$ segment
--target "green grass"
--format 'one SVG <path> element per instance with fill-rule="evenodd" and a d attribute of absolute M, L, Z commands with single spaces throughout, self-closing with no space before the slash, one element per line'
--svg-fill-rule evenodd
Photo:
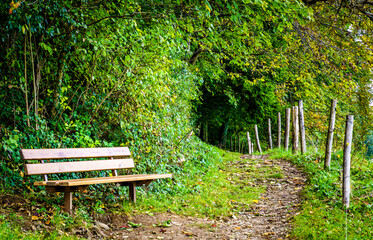
<path fill-rule="evenodd" d="M 265 186 L 251 186 L 250 183 L 258 178 L 281 178 L 282 176 L 279 169 L 269 167 L 261 168 L 260 171 L 254 166 L 256 162 L 260 160 L 241 160 L 238 153 L 226 152 L 217 148 L 213 148 L 213 151 L 217 152 L 216 158 L 207 170 L 194 175 L 191 171 L 195 168 L 187 165 L 184 166 L 186 173 L 174 176 L 174 184 L 180 183 L 189 188 L 181 189 L 176 194 L 173 190 L 171 194 L 140 194 L 138 202 L 136 204 L 125 202 L 122 211 L 130 214 L 134 208 L 137 212 L 162 212 L 166 211 L 184 215 L 202 217 L 215 218 L 232 216 L 258 198 L 261 193 L 265 191 Z M 252 163 L 244 165 L 246 161 L 250 161 Z M 237 163 L 241 163 L 238 167 Z"/>
<path fill-rule="evenodd" d="M 341 151 L 337 151 L 332 157 L 332 163 L 330 171 L 323 171 L 323 155 L 317 152 L 309 153 L 303 156 L 299 155 L 292 155 L 282 150 L 275 150 L 270 157 L 277 158 L 282 157 L 295 163 L 307 173 L 308 177 L 307 183 L 302 193 L 303 201 L 300 213 L 294 219 L 293 223 L 292 236 L 297 239 L 346 239 L 346 230 L 347 232 L 347 239 L 373 239 L 373 176 L 372 174 L 373 166 L 372 162 L 360 156 L 356 156 L 352 161 L 351 172 L 351 178 L 352 194 L 351 199 L 350 208 L 347 212 L 342 203 L 341 180 L 341 176 L 343 163 Z"/>
<path fill-rule="evenodd" d="M 9 221 L 2 221 L 4 222 L 0 222 L 0 239 L 5 240 L 25 239 L 30 240 L 34 240 L 43 239 L 47 240 L 60 239 L 62 240 L 67 239 L 77 239 L 79 238 L 73 236 L 67 235 L 62 235 L 57 232 L 58 231 L 48 232 L 46 231 L 25 232 L 21 230 L 20 225 L 13 225 L 15 224 Z"/>

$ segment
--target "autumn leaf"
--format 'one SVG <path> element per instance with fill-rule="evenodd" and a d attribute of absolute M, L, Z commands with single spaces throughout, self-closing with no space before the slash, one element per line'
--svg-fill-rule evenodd
<path fill-rule="evenodd" d="M 194 236 L 194 234 L 190 232 L 184 231 L 182 231 L 182 233 L 189 237 L 192 236 Z"/>

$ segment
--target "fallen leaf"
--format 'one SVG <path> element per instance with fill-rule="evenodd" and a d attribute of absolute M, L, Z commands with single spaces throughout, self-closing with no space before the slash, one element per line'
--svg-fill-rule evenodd
<path fill-rule="evenodd" d="M 161 234 L 162 233 L 165 233 L 167 231 L 164 229 L 160 229 Z"/>
<path fill-rule="evenodd" d="M 184 231 L 182 231 L 182 233 L 188 236 L 194 236 L 194 234 L 190 232 Z"/>
<path fill-rule="evenodd" d="M 238 229 L 242 229 L 239 227 L 235 227 L 235 229 L 240 230 Z"/>
<path fill-rule="evenodd" d="M 38 216 L 33 216 L 32 215 L 31 220 L 34 221 L 38 220 Z"/>

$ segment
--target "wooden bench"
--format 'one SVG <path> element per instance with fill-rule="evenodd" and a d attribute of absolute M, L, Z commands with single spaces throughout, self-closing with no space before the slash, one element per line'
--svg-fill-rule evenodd
<path fill-rule="evenodd" d="M 134 168 L 134 161 L 130 157 L 130 150 L 126 147 L 111 147 L 107 148 L 75 148 L 53 149 L 21 149 L 20 153 L 25 165 L 25 175 L 43 175 L 45 181 L 38 181 L 33 184 L 36 186 L 45 186 L 48 192 L 64 192 L 64 207 L 65 211 L 71 213 L 72 207 L 72 193 L 86 190 L 89 185 L 105 183 L 118 183 L 122 186 L 129 186 L 129 196 L 131 201 L 136 202 L 136 186 L 147 185 L 155 179 L 171 178 L 173 174 L 146 174 L 124 175 L 118 175 L 117 170 Z M 111 171 L 111 176 L 74 179 L 56 180 L 49 180 L 47 174 L 53 174 L 87 172 L 92 171 Z"/>

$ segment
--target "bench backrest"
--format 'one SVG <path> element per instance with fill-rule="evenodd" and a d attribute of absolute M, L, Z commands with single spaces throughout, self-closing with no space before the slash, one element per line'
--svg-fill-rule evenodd
<path fill-rule="evenodd" d="M 64 173 L 81 172 L 111 170 L 134 168 L 134 163 L 133 159 L 129 158 L 131 154 L 128 147 L 110 147 L 106 148 L 72 148 L 50 149 L 21 149 L 20 152 L 22 158 L 25 162 L 25 175 L 40 175 Z M 48 162 L 50 160 L 82 159 L 86 158 L 98 158 L 97 160 L 75 161 L 70 161 Z M 26 163 L 32 160 L 37 160 L 42 163 Z M 102 160 L 102 158 L 106 158 L 106 160 Z M 44 160 L 48 161 L 44 162 Z"/>

